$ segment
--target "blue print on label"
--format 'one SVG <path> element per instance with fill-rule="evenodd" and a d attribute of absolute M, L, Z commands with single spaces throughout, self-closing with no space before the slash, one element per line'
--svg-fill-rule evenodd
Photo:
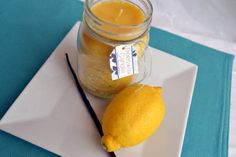
<path fill-rule="evenodd" d="M 132 51 L 132 56 L 135 57 L 137 56 L 137 53 L 135 49 L 133 50 Z"/>
<path fill-rule="evenodd" d="M 120 79 L 119 78 L 118 74 L 117 59 L 116 52 L 115 51 L 111 51 L 113 52 L 109 55 L 110 65 L 111 70 L 112 74 L 111 77 L 112 75 L 112 80 Z"/>
<path fill-rule="evenodd" d="M 112 80 L 115 80 L 138 73 L 138 56 L 136 48 L 132 45 L 134 44 L 128 44 L 126 45 L 120 45 L 115 47 L 109 56 L 110 65 L 111 73 Z"/>

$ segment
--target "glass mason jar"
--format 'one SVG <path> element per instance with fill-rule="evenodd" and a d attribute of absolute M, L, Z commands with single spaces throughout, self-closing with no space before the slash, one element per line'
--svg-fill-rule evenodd
<path fill-rule="evenodd" d="M 145 53 L 147 52 L 149 37 L 149 30 L 152 17 L 152 6 L 150 0 L 86 0 L 84 6 L 85 8 L 83 16 L 83 21 L 80 26 L 77 40 L 78 44 L 78 78 L 83 87 L 89 92 L 99 97 L 110 97 L 117 93 L 129 85 L 141 81 L 147 74 L 147 70 L 145 70 Z M 131 45 L 136 49 L 138 58 L 139 73 L 125 77 L 116 80 L 112 80 L 109 55 L 116 47 L 121 45 Z"/>

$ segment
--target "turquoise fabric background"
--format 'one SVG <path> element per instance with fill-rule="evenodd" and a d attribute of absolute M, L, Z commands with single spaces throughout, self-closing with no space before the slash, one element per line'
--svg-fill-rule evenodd
<path fill-rule="evenodd" d="M 49 0 L 45 1 L 31 0 L 1 0 L 0 3 L 0 118 L 1 118 L 34 75 L 75 23 L 76 21 L 81 20 L 83 9 L 83 3 L 76 0 Z M 159 29 L 152 28 L 150 45 L 154 47 L 199 65 L 198 74 L 192 102 L 189 117 L 182 153 L 182 157 L 228 157 L 229 112 L 230 110 L 230 94 L 233 56 L 198 44 Z M 58 155 L 56 155 L 0 130 L 0 157 L 53 157 Z"/>

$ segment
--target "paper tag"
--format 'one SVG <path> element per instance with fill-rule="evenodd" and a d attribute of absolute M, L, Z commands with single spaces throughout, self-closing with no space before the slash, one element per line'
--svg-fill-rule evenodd
<path fill-rule="evenodd" d="M 111 52 L 110 57 L 110 67 L 112 71 L 111 77 L 112 75 L 112 80 L 115 80 L 138 73 L 138 60 L 137 51 L 133 45 L 131 44 L 127 45 L 122 45 L 116 46 L 114 50 Z"/>

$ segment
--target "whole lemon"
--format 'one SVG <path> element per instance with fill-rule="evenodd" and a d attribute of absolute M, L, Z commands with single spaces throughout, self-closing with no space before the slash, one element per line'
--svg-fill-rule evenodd
<path fill-rule="evenodd" d="M 135 84 L 126 88 L 116 95 L 106 109 L 103 117 L 102 126 L 104 134 L 102 138 L 102 143 L 105 149 L 109 152 L 114 151 L 122 147 L 127 147 L 135 145 L 140 143 L 145 140 L 152 135 L 162 122 L 165 112 L 165 108 L 164 103 L 162 97 L 162 87 L 153 87 L 146 85 L 139 84 Z"/>

